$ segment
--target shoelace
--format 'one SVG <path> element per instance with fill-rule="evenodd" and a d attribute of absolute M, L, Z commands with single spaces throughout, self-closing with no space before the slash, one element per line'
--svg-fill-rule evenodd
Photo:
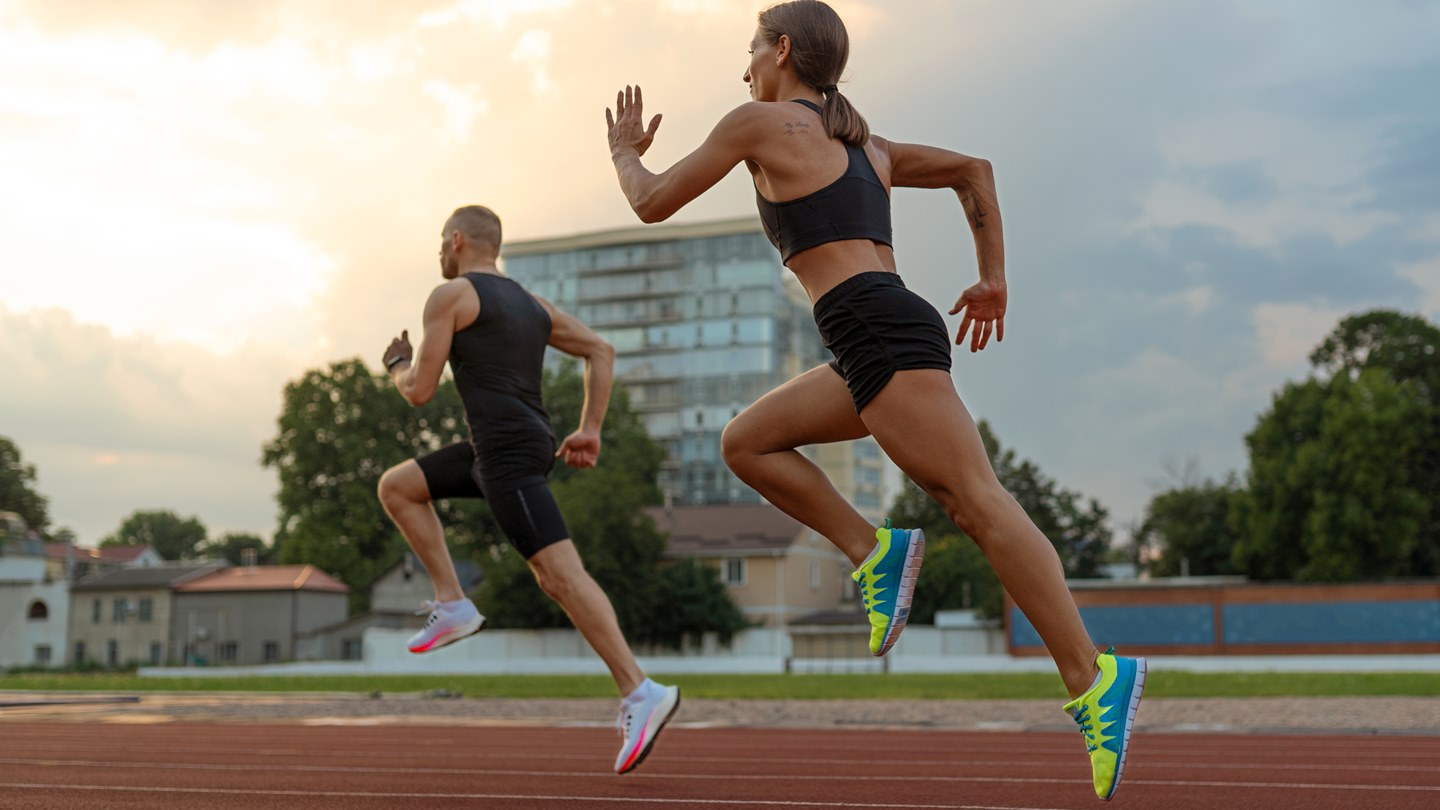
<path fill-rule="evenodd" d="M 862 572 L 858 581 L 862 598 L 862 602 L 867 609 L 871 608 L 871 603 L 868 588 L 868 576 Z"/>
<path fill-rule="evenodd" d="M 622 705 L 616 720 L 616 725 L 617 733 L 625 739 L 628 739 L 631 725 L 633 721 L 633 714 L 628 711 L 628 707 Z"/>
<path fill-rule="evenodd" d="M 440 606 L 439 601 L 426 600 L 421 602 L 421 608 L 415 612 L 415 615 L 421 615 L 430 614 L 426 622 L 426 628 L 434 623 L 438 618 L 438 613 Z"/>
<path fill-rule="evenodd" d="M 1083 705 L 1078 709 L 1074 718 L 1086 742 L 1087 752 L 1094 752 L 1098 747 L 1095 741 L 1094 728 L 1090 721 L 1090 714 L 1091 708 L 1087 705 Z"/>

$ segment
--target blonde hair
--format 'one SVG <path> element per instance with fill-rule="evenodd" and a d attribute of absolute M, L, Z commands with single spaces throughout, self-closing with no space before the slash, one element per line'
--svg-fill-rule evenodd
<path fill-rule="evenodd" d="M 759 13 L 758 22 L 766 41 L 772 45 L 777 44 L 781 36 L 788 36 L 791 45 L 790 56 L 791 64 L 799 80 L 823 94 L 822 121 L 828 135 L 852 146 L 863 146 L 870 138 L 869 127 L 864 118 L 839 91 L 837 86 L 848 60 L 849 40 L 843 21 L 829 5 L 819 0 L 790 0 L 770 7 Z"/>

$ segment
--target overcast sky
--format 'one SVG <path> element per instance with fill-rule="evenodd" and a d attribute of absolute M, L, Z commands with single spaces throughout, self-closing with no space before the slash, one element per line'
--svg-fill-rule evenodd
<path fill-rule="evenodd" d="M 257 0 L 241 4 L 182 0 L 0 0 L 0 428 L 35 466 L 54 521 L 92 544 L 140 507 L 197 516 L 212 531 L 274 532 L 275 473 L 259 466 L 260 446 L 273 435 L 283 384 L 307 369 L 359 354 L 373 365 L 392 334 L 419 326 L 420 304 L 437 279 L 438 228 L 451 208 L 476 201 L 497 209 L 511 238 L 548 237 L 636 223 L 614 183 L 602 112 L 623 84 L 638 81 L 665 122 L 646 163 L 661 169 L 693 149 L 723 113 L 748 99 L 741 79 L 758 4 L 752 0 Z M 1005 344 L 956 358 L 955 379 L 972 411 L 1048 474 L 1110 507 L 1119 539 L 1173 466 L 1192 461 L 1210 477 L 1245 467 L 1243 438 L 1280 384 L 1306 374 L 1305 354 L 1344 314 L 1382 305 L 1440 319 L 1440 3 L 1354 2 L 835 0 L 851 31 L 852 55 L 843 89 L 881 135 L 983 155 L 995 164 L 1006 234 L 1011 301 Z M 896 250 L 906 281 L 943 311 L 975 277 L 973 248 L 953 194 L 902 190 L 895 197 Z M 674 221 L 754 215 L 749 179 L 739 170 Z"/>

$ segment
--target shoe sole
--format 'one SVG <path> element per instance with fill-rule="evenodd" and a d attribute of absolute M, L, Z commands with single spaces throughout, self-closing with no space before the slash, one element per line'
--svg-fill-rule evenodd
<path fill-rule="evenodd" d="M 915 529 L 912 534 L 901 576 L 901 580 L 896 599 L 895 617 L 882 640 L 879 650 L 872 654 L 876 657 L 884 656 L 893 646 L 907 623 L 919 571 L 923 562 L 925 543 L 923 530 Z"/>
<path fill-rule="evenodd" d="M 479 633 L 487 628 L 487 620 L 481 615 L 478 619 L 439 636 L 427 646 L 422 648 L 406 648 L 413 654 L 421 654 L 432 652 Z"/>
<path fill-rule="evenodd" d="M 1136 658 L 1135 680 L 1132 686 L 1127 708 L 1126 723 L 1117 764 L 1116 775 L 1109 794 L 1101 798 L 1107 801 L 1113 797 L 1121 781 L 1135 719 L 1142 696 L 1147 670 L 1147 663 L 1145 658 Z"/>
<path fill-rule="evenodd" d="M 675 692 L 675 701 L 639 753 L 635 760 L 624 770 L 616 772 L 620 775 L 632 772 L 644 762 L 664 728 L 678 709 L 681 703 L 681 696 L 678 686 Z"/>

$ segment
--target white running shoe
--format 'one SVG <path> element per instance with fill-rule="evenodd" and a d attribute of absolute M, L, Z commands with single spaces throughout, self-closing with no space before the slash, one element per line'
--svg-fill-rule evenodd
<path fill-rule="evenodd" d="M 487 622 L 470 599 L 462 599 L 449 602 L 424 601 L 417 615 L 430 614 L 423 628 L 406 643 L 410 653 L 423 653 L 435 650 L 479 632 L 485 628 Z"/>
<path fill-rule="evenodd" d="M 623 743 L 615 764 L 616 774 L 623 774 L 632 770 L 643 762 L 660 732 L 676 711 L 680 703 L 680 693 L 677 686 L 662 686 L 647 679 L 636 692 L 644 695 L 637 699 L 633 695 L 623 700 L 617 722 L 617 729 L 623 738 Z"/>

